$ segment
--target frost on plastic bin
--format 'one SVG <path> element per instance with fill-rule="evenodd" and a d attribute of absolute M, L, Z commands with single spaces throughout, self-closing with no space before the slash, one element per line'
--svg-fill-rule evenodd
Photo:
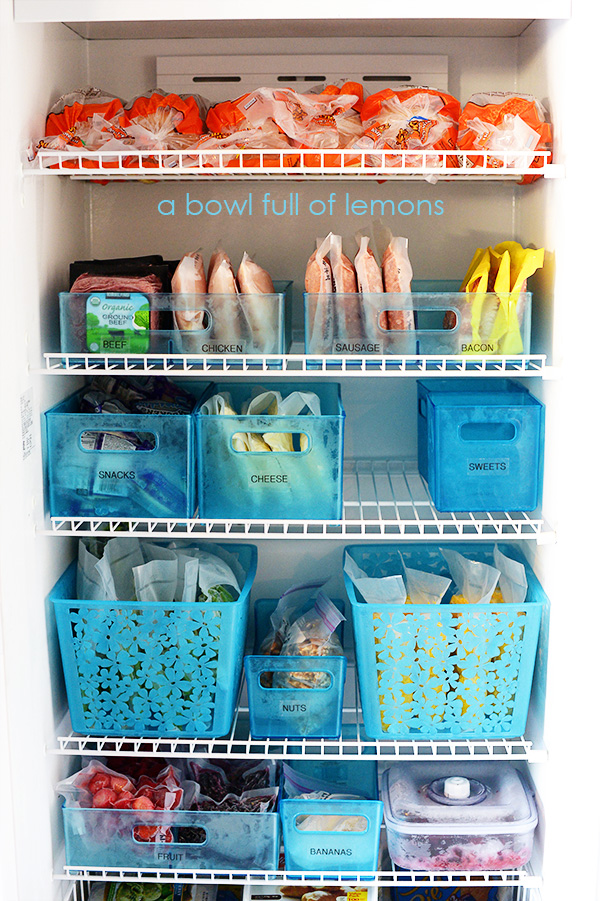
<path fill-rule="evenodd" d="M 272 294 L 151 294 L 119 292 L 63 293 L 59 294 L 60 316 L 61 354 L 181 354 L 218 355 L 287 353 L 291 339 L 292 281 L 274 282 L 276 292 Z"/>
<path fill-rule="evenodd" d="M 191 518 L 196 510 L 195 438 L 192 413 L 169 415 L 126 413 L 83 413 L 79 411 L 82 392 L 78 392 L 45 413 L 47 443 L 46 447 L 49 511 L 51 516 Z M 134 433 L 140 439 L 133 443 L 127 439 Z"/>
<path fill-rule="evenodd" d="M 519 551 L 511 546 L 498 545 L 500 552 L 524 565 L 527 582 L 525 603 L 448 604 L 451 587 L 440 604 L 366 603 L 345 572 L 346 588 L 351 605 L 364 728 L 369 738 L 390 739 L 460 739 L 513 738 L 523 734 L 526 724 L 542 617 L 548 609 L 548 600 L 537 578 Z M 386 577 L 401 574 L 404 566 L 448 577 L 450 573 L 440 547 L 390 544 L 346 547 L 348 555 L 368 577 Z M 493 565 L 493 544 L 460 544 L 451 546 L 469 559 Z"/>
<path fill-rule="evenodd" d="M 280 840 L 279 813 L 243 813 L 219 811 L 211 812 L 180 810 L 165 811 L 149 810 L 80 809 L 62 807 L 65 836 L 66 866 L 88 868 L 144 868 L 160 870 L 175 869 L 207 870 L 221 868 L 225 870 L 239 869 L 272 870 L 277 868 Z M 136 827 L 158 827 L 162 834 L 170 832 L 173 840 L 142 842 L 136 839 Z M 181 830 L 197 835 L 197 841 L 179 841 Z"/>
<path fill-rule="evenodd" d="M 248 699 L 251 734 L 253 738 L 337 738 L 341 734 L 343 701 L 347 662 L 344 656 L 270 656 L 257 654 L 245 656 L 244 664 Z M 269 618 L 278 601 L 267 599 L 255 601 L 255 648 L 259 649 L 265 636 L 265 627 L 269 622 Z M 273 684 L 275 673 L 300 673 L 323 677 L 324 686 L 298 687 L 281 687 Z M 340 611 L 344 613 L 344 601 L 333 601 Z M 339 628 L 343 636 L 343 622 Z M 308 607 L 314 602 L 310 601 L 304 606 Z"/>
<path fill-rule="evenodd" d="M 76 600 L 76 562 L 70 565 L 50 594 L 55 613 L 72 726 L 78 733 L 119 736 L 140 735 L 215 737 L 226 735 L 231 727 L 240 684 L 250 591 L 256 570 L 256 549 L 250 546 L 229 545 L 225 548 L 210 544 L 210 553 L 225 554 L 240 574 L 241 593 L 237 600 L 230 602 L 167 603 Z"/>
<path fill-rule="evenodd" d="M 205 398 L 228 393 L 235 415 L 203 413 L 200 406 L 195 413 L 197 434 L 199 517 L 232 519 L 340 520 L 342 513 L 342 474 L 344 418 L 339 384 L 326 383 L 271 383 L 260 390 L 280 392 L 283 397 L 300 392 L 316 395 L 320 409 L 319 415 L 270 415 L 266 412 L 254 415 L 242 415 L 239 411 L 259 390 L 246 383 L 228 383 L 210 385 Z M 260 439 L 266 435 L 274 450 Z"/>
<path fill-rule="evenodd" d="M 317 789 L 319 784 L 327 788 L 329 793 L 337 795 L 360 795 L 361 799 L 351 798 L 336 800 L 283 796 L 280 805 L 286 869 L 291 872 L 299 870 L 313 872 L 371 872 L 377 870 L 381 822 L 383 818 L 383 803 L 378 800 L 377 766 L 375 761 L 295 761 L 291 762 L 294 770 L 307 776 Z"/>
<path fill-rule="evenodd" d="M 343 355 L 400 355 L 519 356 L 530 352 L 532 295 L 527 292 L 508 294 L 488 293 L 476 294 L 459 292 L 460 282 L 414 280 L 412 293 L 304 294 L 305 336 L 305 353 Z"/>
<path fill-rule="evenodd" d="M 388 848 L 393 864 L 411 870 L 488 871 L 517 869 L 526 865 L 531 857 L 534 833 L 538 819 L 534 794 L 525 777 L 513 766 L 505 762 L 434 762 L 428 761 L 393 766 L 383 774 L 382 787 Z"/>
<path fill-rule="evenodd" d="M 544 405 L 525 388 L 506 379 L 494 380 L 454 380 L 418 381 L 418 470 L 426 481 L 435 507 L 442 512 L 531 511 L 536 509 L 541 500 L 544 438 Z"/>

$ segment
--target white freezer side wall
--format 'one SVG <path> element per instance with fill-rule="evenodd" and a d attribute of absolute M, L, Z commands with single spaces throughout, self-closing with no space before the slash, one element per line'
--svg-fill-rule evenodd
<path fill-rule="evenodd" d="M 3 113 L 7 122 L 0 147 L 3 215 L 2 232 L 4 335 L 0 366 L 2 441 L 0 447 L 0 595 L 3 668 L 6 679 L 5 714 L 8 722 L 6 762 L 2 769 L 3 831 L 9 824 L 14 834 L 13 854 L 2 861 L 2 890 L 14 901 L 46 901 L 66 897 L 69 885 L 53 881 L 53 841 L 60 841 L 61 830 L 54 786 L 69 762 L 44 752 L 55 743 L 55 719 L 64 710 L 54 638 L 47 619 L 45 596 L 73 553 L 73 543 L 36 536 L 42 508 L 43 478 L 39 413 L 66 392 L 58 380 L 42 380 L 28 369 L 39 366 L 40 330 L 57 317 L 56 293 L 66 262 L 87 252 L 87 228 L 84 217 L 86 187 L 57 180 L 23 180 L 20 173 L 20 155 L 32 136 L 43 134 L 45 116 L 50 104 L 65 86 L 86 84 L 86 44 L 63 25 L 14 25 L 10 18 L 10 2 L 1 3 Z M 22 456 L 20 402 L 23 396 L 33 403 L 33 449 L 25 461 Z M 13 804 L 13 822 L 8 814 L 11 788 Z"/>

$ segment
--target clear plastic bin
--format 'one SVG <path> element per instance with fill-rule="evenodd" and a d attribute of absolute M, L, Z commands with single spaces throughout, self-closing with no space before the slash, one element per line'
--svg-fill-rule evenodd
<path fill-rule="evenodd" d="M 291 339 L 292 281 L 274 282 L 276 294 L 235 296 L 214 294 L 145 294 L 137 292 L 96 292 L 81 294 L 63 293 L 59 294 L 61 347 L 62 353 L 111 354 L 162 354 L 175 353 L 213 355 L 258 354 L 287 353 Z"/>
<path fill-rule="evenodd" d="M 286 870 L 316 872 L 368 872 L 377 870 L 381 824 L 383 817 L 383 804 L 378 798 L 376 763 L 371 761 L 345 761 L 317 762 L 292 761 L 293 768 L 328 783 L 335 794 L 360 794 L 369 800 L 330 800 L 283 798 L 280 803 Z M 356 831 L 330 831 L 331 821 L 323 820 L 319 823 L 313 817 L 357 817 Z"/>
<path fill-rule="evenodd" d="M 492 380 L 484 384 L 472 379 L 441 383 L 434 381 L 418 381 L 418 461 L 420 474 L 426 480 L 435 507 L 442 512 L 531 511 L 536 509 L 541 499 L 544 439 L 544 405 L 522 386 L 515 386 L 508 380 Z"/>
<path fill-rule="evenodd" d="M 519 737 L 525 730 L 542 616 L 549 602 L 537 578 L 520 552 L 512 546 L 498 545 L 501 552 L 525 565 L 528 588 L 524 604 L 489 603 L 484 605 L 447 603 L 452 586 L 440 605 L 365 603 L 348 577 L 344 577 L 351 606 L 364 725 L 367 737 L 385 739 L 481 739 L 499 737 Z M 406 567 L 449 577 L 448 566 L 438 546 L 403 544 L 349 546 L 345 550 L 369 578 L 402 574 L 401 554 Z M 493 545 L 461 543 L 451 546 L 468 558 L 493 565 Z"/>
<path fill-rule="evenodd" d="M 515 356 L 530 353 L 532 295 L 526 291 L 516 296 L 492 293 L 480 295 L 459 292 L 460 282 L 431 280 L 424 281 L 414 280 L 412 293 L 304 294 L 305 336 L 305 353 L 344 355 L 432 355 Z M 398 314 L 389 319 L 387 312 Z"/>
<path fill-rule="evenodd" d="M 392 862 L 402 868 L 412 870 L 488 871 L 517 869 L 526 865 L 531 857 L 534 833 L 538 819 L 533 791 L 515 767 L 505 762 L 440 762 L 428 761 L 395 765 L 383 774 L 382 787 L 388 848 Z"/>
<path fill-rule="evenodd" d="M 246 656 L 244 662 L 248 699 L 251 734 L 253 738 L 337 738 L 341 735 L 343 699 L 347 664 L 345 656 L 308 657 L 304 656 L 271 656 L 255 654 Z M 329 675 L 328 687 L 300 688 L 275 687 L 264 684 L 263 673 L 302 672 Z M 256 649 L 261 645 L 270 616 L 277 604 L 277 600 L 261 599 L 254 604 Z M 340 610 L 344 611 L 344 601 L 333 601 Z M 339 628 L 342 635 L 343 622 Z"/>
<path fill-rule="evenodd" d="M 165 603 L 75 600 L 77 563 L 72 563 L 52 590 L 50 597 L 54 607 L 72 725 L 78 733 L 118 736 L 139 735 L 215 737 L 227 734 L 231 728 L 240 682 L 248 614 L 249 595 L 256 570 L 257 548 L 244 545 L 228 545 L 225 549 L 211 543 L 206 549 L 224 557 L 235 571 L 242 592 L 235 602 Z"/>
<path fill-rule="evenodd" d="M 196 411 L 199 480 L 199 517 L 218 518 L 313 520 L 339 520 L 342 514 L 342 473 L 344 418 L 339 385 L 330 383 L 269 383 L 264 389 L 280 391 L 283 397 L 297 391 L 313 392 L 320 398 L 321 415 L 276 416 L 264 414 L 256 415 L 206 415 Z M 234 436 L 248 432 L 292 435 L 294 451 L 251 452 L 235 450 L 233 444 Z M 252 386 L 247 383 L 213 384 L 204 399 L 225 392 L 230 392 L 234 409 L 239 411 L 252 394 Z"/>
<path fill-rule="evenodd" d="M 65 838 L 66 866 L 88 868 L 134 868 L 192 870 L 222 869 L 277 870 L 280 843 L 279 813 L 242 813 L 222 811 L 208 812 L 177 810 L 168 811 L 148 810 L 81 809 L 62 807 Z M 136 826 L 159 827 L 163 836 L 172 840 L 143 842 L 136 839 Z"/>
<path fill-rule="evenodd" d="M 79 413 L 82 392 L 77 392 L 45 413 L 49 511 L 51 516 L 191 518 L 196 510 L 195 434 L 192 413 L 170 415 L 125 413 L 115 414 Z M 143 436 L 147 449 L 121 449 L 125 441 L 107 441 L 103 449 L 91 449 L 105 433 L 136 434 Z"/>

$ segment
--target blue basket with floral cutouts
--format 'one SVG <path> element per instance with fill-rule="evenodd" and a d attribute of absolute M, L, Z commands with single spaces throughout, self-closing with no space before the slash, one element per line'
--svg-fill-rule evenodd
<path fill-rule="evenodd" d="M 368 737 L 379 739 L 457 739 L 516 738 L 525 732 L 541 628 L 546 635 L 549 601 L 530 566 L 515 547 L 498 545 L 501 552 L 525 565 L 528 590 L 524 603 L 450 604 L 451 595 L 457 590 L 452 584 L 440 604 L 367 603 L 345 573 L 346 588 L 351 606 L 364 729 Z M 440 547 L 427 544 L 356 545 L 345 550 L 367 577 L 378 578 L 403 574 L 403 566 L 447 577 L 451 576 Z M 493 565 L 493 545 L 461 543 L 452 547 L 469 559 Z"/>
<path fill-rule="evenodd" d="M 116 736 L 142 735 L 216 737 L 226 735 L 231 727 L 240 684 L 250 591 L 256 570 L 257 548 L 244 545 L 228 545 L 226 551 L 236 559 L 244 576 L 240 596 L 232 602 L 136 602 L 76 600 L 77 563 L 72 563 L 50 593 L 55 613 L 72 726 L 77 733 Z M 211 552 L 218 552 L 218 547 L 211 543 Z"/>

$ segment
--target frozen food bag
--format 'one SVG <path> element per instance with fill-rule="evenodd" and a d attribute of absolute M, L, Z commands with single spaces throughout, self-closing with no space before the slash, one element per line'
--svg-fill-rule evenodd
<path fill-rule="evenodd" d="M 178 563 L 176 554 L 172 551 L 157 545 L 152 546 L 145 544 L 144 549 L 150 558 L 147 562 L 133 568 L 133 574 L 136 600 L 143 602 L 170 602 L 177 600 L 176 596 L 178 581 Z"/>
<path fill-rule="evenodd" d="M 281 656 L 344 656 L 340 640 L 335 633 L 335 629 L 345 618 L 338 609 L 323 592 L 319 591 L 314 607 L 294 621 L 290 627 L 281 649 Z M 273 681 L 274 687 L 285 688 L 315 688 L 328 687 L 331 679 L 327 673 L 305 671 L 307 672 L 276 672 Z"/>
<path fill-rule="evenodd" d="M 103 548 L 97 548 L 97 539 L 80 539 L 78 547 L 78 560 L 76 590 L 78 599 L 94 601 L 106 599 L 103 580 L 97 569 L 97 564 L 103 552 Z"/>
<path fill-rule="evenodd" d="M 383 284 L 382 271 L 377 261 L 373 252 L 369 247 L 369 237 L 364 235 L 359 238 L 359 249 L 354 260 L 354 267 L 356 274 L 358 291 L 362 293 L 383 293 Z"/>
<path fill-rule="evenodd" d="M 407 595 L 406 604 L 440 604 L 447 590 L 451 584 L 451 579 L 435 574 L 404 567 L 406 577 Z"/>
<path fill-rule="evenodd" d="M 310 257 L 307 264 L 305 279 L 305 290 L 310 296 L 308 300 L 309 340 L 309 350 L 314 353 L 328 352 L 334 337 L 334 315 L 333 300 L 330 295 L 334 292 L 331 264 L 329 257 L 331 234 L 324 239 L 317 238 L 316 249 Z"/>
<path fill-rule="evenodd" d="M 416 87 L 403 91 L 383 90 L 372 95 L 366 99 L 361 112 L 364 134 L 351 146 L 363 150 L 455 150 L 460 110 L 460 103 L 451 95 L 424 87 Z M 453 154 L 445 156 L 432 152 L 394 157 L 388 155 L 385 159 L 385 166 L 428 167 L 454 167 L 458 164 Z M 370 159 L 372 165 L 381 165 L 382 156 L 373 154 Z"/>
<path fill-rule="evenodd" d="M 408 253 L 408 239 L 400 236 L 394 236 L 390 241 L 383 255 L 382 264 L 384 289 L 386 293 L 393 293 L 408 294 L 411 290 L 411 282 L 413 273 Z M 414 330 L 414 311 L 410 310 L 387 310 L 387 324 L 382 321 L 381 325 L 389 330 Z"/>
<path fill-rule="evenodd" d="M 497 547 L 494 548 L 494 563 L 500 574 L 498 581 L 501 597 L 497 599 L 505 603 L 518 604 L 524 603 L 526 599 L 528 585 L 525 568 L 523 564 L 501 553 Z"/>
<path fill-rule="evenodd" d="M 109 540 L 106 544 L 103 556 L 98 562 L 97 567 L 103 582 L 106 600 L 118 600 L 127 602 L 135 599 L 135 584 L 133 572 L 134 568 L 145 564 L 141 549 L 139 539 L 131 537 L 117 537 Z"/>
<path fill-rule="evenodd" d="M 547 112 L 539 101 L 532 95 L 506 92 L 472 94 L 459 117 L 458 148 L 469 152 L 466 165 L 502 168 L 540 168 L 544 163 L 544 157 L 539 155 L 539 151 L 552 151 L 552 131 L 547 119 Z M 523 175 L 522 183 L 530 183 L 540 175 Z M 487 151 L 487 155 L 477 154 L 476 150 Z"/>
<path fill-rule="evenodd" d="M 205 130 L 203 118 L 206 111 L 206 102 L 196 95 L 177 95 L 156 89 L 137 96 L 126 104 L 123 113 L 119 118 L 119 122 L 134 138 L 136 149 L 144 151 L 182 151 L 194 149 Z M 142 166 L 157 166 L 157 160 L 152 157 L 145 157 L 142 161 Z M 134 166 L 140 165 L 139 158 L 131 157 L 130 164 Z M 163 157 L 163 164 L 168 164 L 170 159 Z"/>
<path fill-rule="evenodd" d="M 276 607 L 270 617 L 271 629 L 266 636 L 259 649 L 259 653 L 263 655 L 279 655 L 288 632 L 297 612 L 315 592 L 323 587 L 327 580 L 320 579 L 293 586 L 285 591 L 279 599 Z"/>
<path fill-rule="evenodd" d="M 367 576 L 365 572 L 359 567 L 350 555 L 346 553 L 344 559 L 344 571 L 366 603 L 381 604 L 404 604 L 407 600 L 407 591 L 405 581 L 401 574 L 377 578 Z"/>
<path fill-rule="evenodd" d="M 208 277 L 208 293 L 213 295 L 210 300 L 213 318 L 213 339 L 227 343 L 236 343 L 241 337 L 241 327 L 239 305 L 237 295 L 237 287 L 234 272 L 229 256 L 222 250 L 218 250 L 212 255 Z"/>
<path fill-rule="evenodd" d="M 288 763 L 283 763 L 283 793 L 284 797 L 296 799 L 340 801 L 338 800 L 365 800 L 365 796 L 358 792 L 346 793 L 341 793 L 339 787 L 324 780 L 318 779 L 293 769 Z M 298 828 L 304 831 L 335 832 L 344 831 L 348 832 L 364 830 L 364 817 L 359 816 L 332 814 L 309 814 L 302 816 L 298 816 L 295 822 Z"/>
<path fill-rule="evenodd" d="M 294 166 L 298 158 L 287 153 L 269 154 L 251 154 L 249 150 L 272 150 L 285 151 L 290 148 L 290 142 L 288 138 L 266 112 L 249 117 L 248 113 L 261 99 L 259 92 L 255 91 L 230 101 L 224 101 L 213 106 L 207 113 L 206 124 L 209 134 L 206 139 L 202 139 L 200 145 L 203 152 L 204 165 L 217 166 L 224 162 L 225 166 L 242 166 L 275 168 L 283 166 Z M 205 152 L 213 147 L 222 151 L 239 149 L 245 151 L 241 156 L 234 153 L 222 155 L 206 156 Z"/>
<path fill-rule="evenodd" d="M 482 562 L 470 560 L 454 550 L 442 549 L 442 553 L 448 565 L 452 579 L 456 588 L 456 593 L 452 596 L 451 603 L 456 604 L 474 603 L 487 604 L 491 601 L 500 573 L 498 569 Z"/>
<path fill-rule="evenodd" d="M 205 295 L 207 291 L 207 284 L 202 254 L 199 249 L 194 252 L 186 253 L 179 262 L 172 278 L 171 289 L 173 294 L 188 295 Z M 205 330 L 207 326 L 207 318 L 204 299 L 200 304 L 193 298 L 174 298 L 174 315 L 175 327 L 183 331 L 191 331 Z"/>
<path fill-rule="evenodd" d="M 275 295 L 275 289 L 270 275 L 244 252 L 237 274 L 237 280 L 240 292 L 240 306 L 249 328 L 253 343 L 257 349 L 267 353 L 272 352 L 276 349 L 279 323 L 279 304 L 273 302 L 272 296 L 266 297 L 260 295 Z"/>

